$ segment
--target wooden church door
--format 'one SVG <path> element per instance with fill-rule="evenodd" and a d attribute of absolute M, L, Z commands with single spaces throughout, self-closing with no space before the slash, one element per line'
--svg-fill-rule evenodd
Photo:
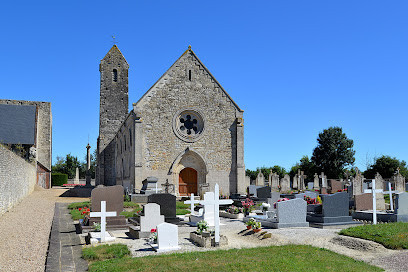
<path fill-rule="evenodd" d="M 198 191 L 197 180 L 197 172 L 195 169 L 191 168 L 185 168 L 180 172 L 179 177 L 179 194 L 184 196 L 189 195 L 192 193 L 196 195 L 197 195 Z"/>

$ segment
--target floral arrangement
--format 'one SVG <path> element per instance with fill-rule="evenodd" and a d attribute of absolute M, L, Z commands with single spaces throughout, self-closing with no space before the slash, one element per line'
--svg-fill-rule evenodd
<path fill-rule="evenodd" d="M 282 198 L 280 199 L 276 202 L 274 203 L 274 207 L 276 210 L 276 203 L 279 202 L 290 200 L 287 198 Z"/>
<path fill-rule="evenodd" d="M 207 222 L 204 220 L 202 220 L 198 222 L 197 225 L 197 231 L 200 235 L 204 230 L 205 232 L 208 228 L 209 227 Z"/>
<path fill-rule="evenodd" d="M 322 200 L 320 196 L 316 196 L 318 197 L 316 199 L 319 204 L 322 204 Z"/>
<path fill-rule="evenodd" d="M 268 203 L 262 203 L 262 210 L 264 211 L 268 211 L 271 205 Z"/>
<path fill-rule="evenodd" d="M 308 203 L 306 204 L 320 204 L 317 200 L 317 198 L 313 198 L 306 196 L 304 196 L 304 200 Z"/>
<path fill-rule="evenodd" d="M 228 196 L 226 195 L 220 194 L 219 199 L 228 199 Z"/>
<path fill-rule="evenodd" d="M 238 214 L 243 212 L 243 208 L 234 206 L 233 204 L 232 206 L 231 206 L 225 210 L 227 212 L 233 214 Z"/>
<path fill-rule="evenodd" d="M 154 229 L 151 229 L 150 233 L 149 240 L 151 244 L 155 243 L 157 240 L 157 229 L 153 228 Z"/>
<path fill-rule="evenodd" d="M 98 223 L 94 222 L 93 225 L 93 227 L 96 232 L 100 232 L 101 230 L 101 223 Z"/>
<path fill-rule="evenodd" d="M 246 223 L 245 222 L 246 226 L 251 226 L 252 227 L 256 222 L 257 221 L 253 218 L 250 218 Z"/>
<path fill-rule="evenodd" d="M 90 213 L 90 209 L 86 207 L 82 208 L 77 209 L 80 211 L 81 211 L 81 215 L 89 215 Z"/>
<path fill-rule="evenodd" d="M 347 188 L 343 189 L 337 190 L 337 192 L 347 192 Z"/>
<path fill-rule="evenodd" d="M 249 212 L 252 208 L 254 206 L 254 202 L 250 199 L 248 197 L 245 201 L 241 201 L 244 211 L 245 212 Z"/>
<path fill-rule="evenodd" d="M 261 229 L 262 227 L 261 222 L 257 221 L 259 222 L 255 222 L 253 226 L 253 229 Z"/>

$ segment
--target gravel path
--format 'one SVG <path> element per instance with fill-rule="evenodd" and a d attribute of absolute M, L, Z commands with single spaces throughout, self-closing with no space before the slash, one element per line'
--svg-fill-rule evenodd
<path fill-rule="evenodd" d="M 55 202 L 68 202 L 83 201 L 83 199 L 75 198 L 58 198 L 59 195 L 66 191 L 66 189 L 51 189 L 49 190 L 38 187 L 36 187 L 33 193 L 28 196 L 8 212 L 0 216 L 0 271 L 28 271 L 32 272 L 39 271 L 44 271 L 45 266 L 45 262 L 51 225 L 54 213 Z"/>

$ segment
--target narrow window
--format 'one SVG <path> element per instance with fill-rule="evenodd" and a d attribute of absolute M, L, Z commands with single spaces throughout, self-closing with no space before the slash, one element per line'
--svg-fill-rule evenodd
<path fill-rule="evenodd" d="M 132 146 L 132 135 L 130 127 L 129 129 L 129 134 L 130 146 Z"/>
<path fill-rule="evenodd" d="M 126 152 L 127 146 L 126 144 L 127 140 L 126 142 L 126 137 L 124 134 L 124 142 L 125 148 L 124 148 Z"/>
<path fill-rule="evenodd" d="M 191 81 L 191 70 L 189 70 L 189 81 Z"/>
<path fill-rule="evenodd" d="M 117 82 L 118 78 L 118 76 L 117 69 L 113 69 L 113 81 L 116 82 Z"/>

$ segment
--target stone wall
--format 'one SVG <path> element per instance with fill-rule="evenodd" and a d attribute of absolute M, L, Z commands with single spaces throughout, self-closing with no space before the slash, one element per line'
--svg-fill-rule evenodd
<path fill-rule="evenodd" d="M 37 112 L 38 110 L 37 119 L 36 147 L 37 151 L 37 160 L 46 168 L 51 172 L 52 158 L 52 122 L 51 103 L 49 102 L 28 101 L 20 100 L 14 100 L 0 99 L 0 104 L 21 105 L 33 105 L 37 106 Z"/>
<path fill-rule="evenodd" d="M 140 116 L 143 135 L 135 135 L 143 138 L 141 142 L 143 154 L 141 164 L 143 168 L 142 173 L 138 178 L 136 174 L 136 186 L 145 178 L 150 175 L 162 178 L 159 182 L 164 183 L 166 178 L 177 186 L 178 176 L 172 174 L 177 158 L 187 150 L 194 150 L 205 163 L 207 173 L 205 182 L 210 183 L 211 190 L 217 182 L 224 194 L 233 193 L 239 190 L 245 190 L 239 183 L 245 184 L 245 167 L 243 161 L 243 113 L 199 60 L 191 50 L 187 50 L 138 102 L 134 104 L 134 112 Z M 173 124 L 182 110 L 189 110 L 199 113 L 203 120 L 204 126 L 201 136 L 194 141 L 184 140 L 177 136 L 175 131 L 178 127 Z"/>
<path fill-rule="evenodd" d="M 34 190 L 34 186 L 36 183 L 36 168 L 35 163 L 31 164 L 11 151 L 0 145 L 0 215 L 6 212 Z"/>

